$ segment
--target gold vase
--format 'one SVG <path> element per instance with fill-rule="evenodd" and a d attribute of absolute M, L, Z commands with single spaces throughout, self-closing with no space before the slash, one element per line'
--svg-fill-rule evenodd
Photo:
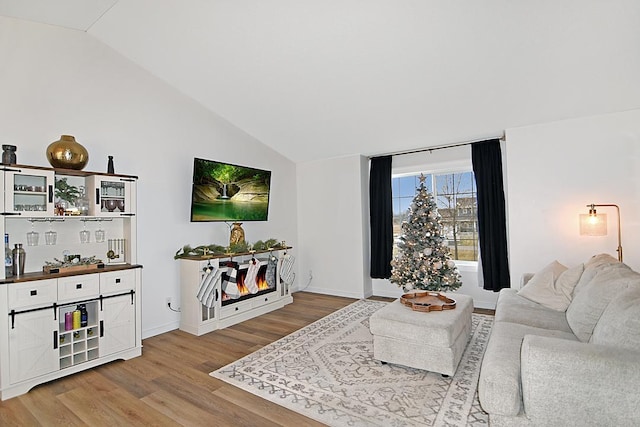
<path fill-rule="evenodd" d="M 89 158 L 88 152 L 85 147 L 76 141 L 74 136 L 68 135 L 61 135 L 60 139 L 50 144 L 47 148 L 47 158 L 50 164 L 55 168 L 60 168 L 80 170 L 84 168 L 87 165 Z"/>

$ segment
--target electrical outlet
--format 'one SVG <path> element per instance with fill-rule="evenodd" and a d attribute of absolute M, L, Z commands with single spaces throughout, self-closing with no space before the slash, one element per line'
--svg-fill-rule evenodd
<path fill-rule="evenodd" d="M 167 297 L 166 300 L 166 306 L 170 308 L 171 308 L 172 299 L 171 297 Z"/>

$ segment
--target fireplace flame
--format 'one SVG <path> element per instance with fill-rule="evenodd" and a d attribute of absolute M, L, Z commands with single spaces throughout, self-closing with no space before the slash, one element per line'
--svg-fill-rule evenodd
<path fill-rule="evenodd" d="M 233 299 L 241 299 L 241 298 L 251 294 L 249 290 L 245 284 L 245 280 L 247 269 L 246 267 L 241 267 L 238 271 L 236 278 L 236 283 L 239 294 L 239 297 Z M 256 284 L 258 288 L 258 293 L 272 289 L 275 290 L 275 288 L 270 288 L 267 282 L 266 277 L 266 262 L 260 266 L 260 268 L 256 278 Z M 232 299 L 229 295 L 226 294 L 223 289 L 222 294 L 222 301 L 227 301 Z"/>
<path fill-rule="evenodd" d="M 250 292 L 246 286 L 244 282 L 244 275 L 240 277 L 239 276 L 237 285 L 241 297 L 250 294 Z M 256 283 L 259 291 L 267 290 L 269 287 L 263 275 L 259 275 L 256 279 Z"/>

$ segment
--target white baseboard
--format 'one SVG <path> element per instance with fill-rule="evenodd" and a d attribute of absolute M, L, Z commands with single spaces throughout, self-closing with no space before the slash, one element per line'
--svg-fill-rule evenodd
<path fill-rule="evenodd" d="M 142 332 L 142 339 L 148 338 L 168 332 L 179 328 L 179 321 L 175 321 L 160 326 L 155 328 L 144 330 Z"/>
<path fill-rule="evenodd" d="M 333 289 L 329 289 L 319 288 L 310 286 L 302 290 L 306 292 L 336 296 L 345 297 L 357 299 L 362 299 L 366 296 L 361 293 L 359 294 L 350 292 L 346 292 Z"/>

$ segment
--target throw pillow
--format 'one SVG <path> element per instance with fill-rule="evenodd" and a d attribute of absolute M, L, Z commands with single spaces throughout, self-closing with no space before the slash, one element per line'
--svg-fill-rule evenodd
<path fill-rule="evenodd" d="M 640 286 L 635 286 L 628 290 L 617 295 L 609 304 L 598 321 L 593 331 L 590 342 L 596 344 L 609 345 L 636 350 L 640 350 Z"/>
<path fill-rule="evenodd" d="M 568 269 L 563 272 L 558 278 L 555 284 L 555 290 L 565 296 L 569 302 L 572 300 L 573 296 L 574 289 L 581 278 L 584 271 L 584 264 L 580 264 L 576 266 Z M 565 307 L 563 311 L 567 309 Z"/>
<path fill-rule="evenodd" d="M 565 311 L 570 302 L 570 296 L 568 299 L 563 292 L 556 291 L 556 282 L 563 273 L 568 270 L 567 267 L 561 264 L 557 261 L 554 261 L 536 273 L 518 293 L 521 296 L 551 309 L 559 311 Z"/>
<path fill-rule="evenodd" d="M 575 293 L 574 297 L 566 312 L 566 319 L 571 329 L 578 339 L 583 342 L 588 342 L 599 319 L 605 309 L 614 298 L 629 287 L 640 287 L 640 274 L 632 270 L 623 263 L 618 263 L 614 265 L 610 265 L 600 269 L 592 280 L 579 292 Z"/>
<path fill-rule="evenodd" d="M 573 295 L 574 297 L 591 282 L 598 272 L 609 267 L 614 267 L 621 264 L 617 259 L 608 254 L 599 254 L 591 257 L 584 265 L 584 271 L 573 291 Z"/>
<path fill-rule="evenodd" d="M 596 255 L 592 256 L 585 264 L 585 269 L 601 267 L 607 265 L 616 264 L 620 262 L 617 259 L 606 253 Z"/>

